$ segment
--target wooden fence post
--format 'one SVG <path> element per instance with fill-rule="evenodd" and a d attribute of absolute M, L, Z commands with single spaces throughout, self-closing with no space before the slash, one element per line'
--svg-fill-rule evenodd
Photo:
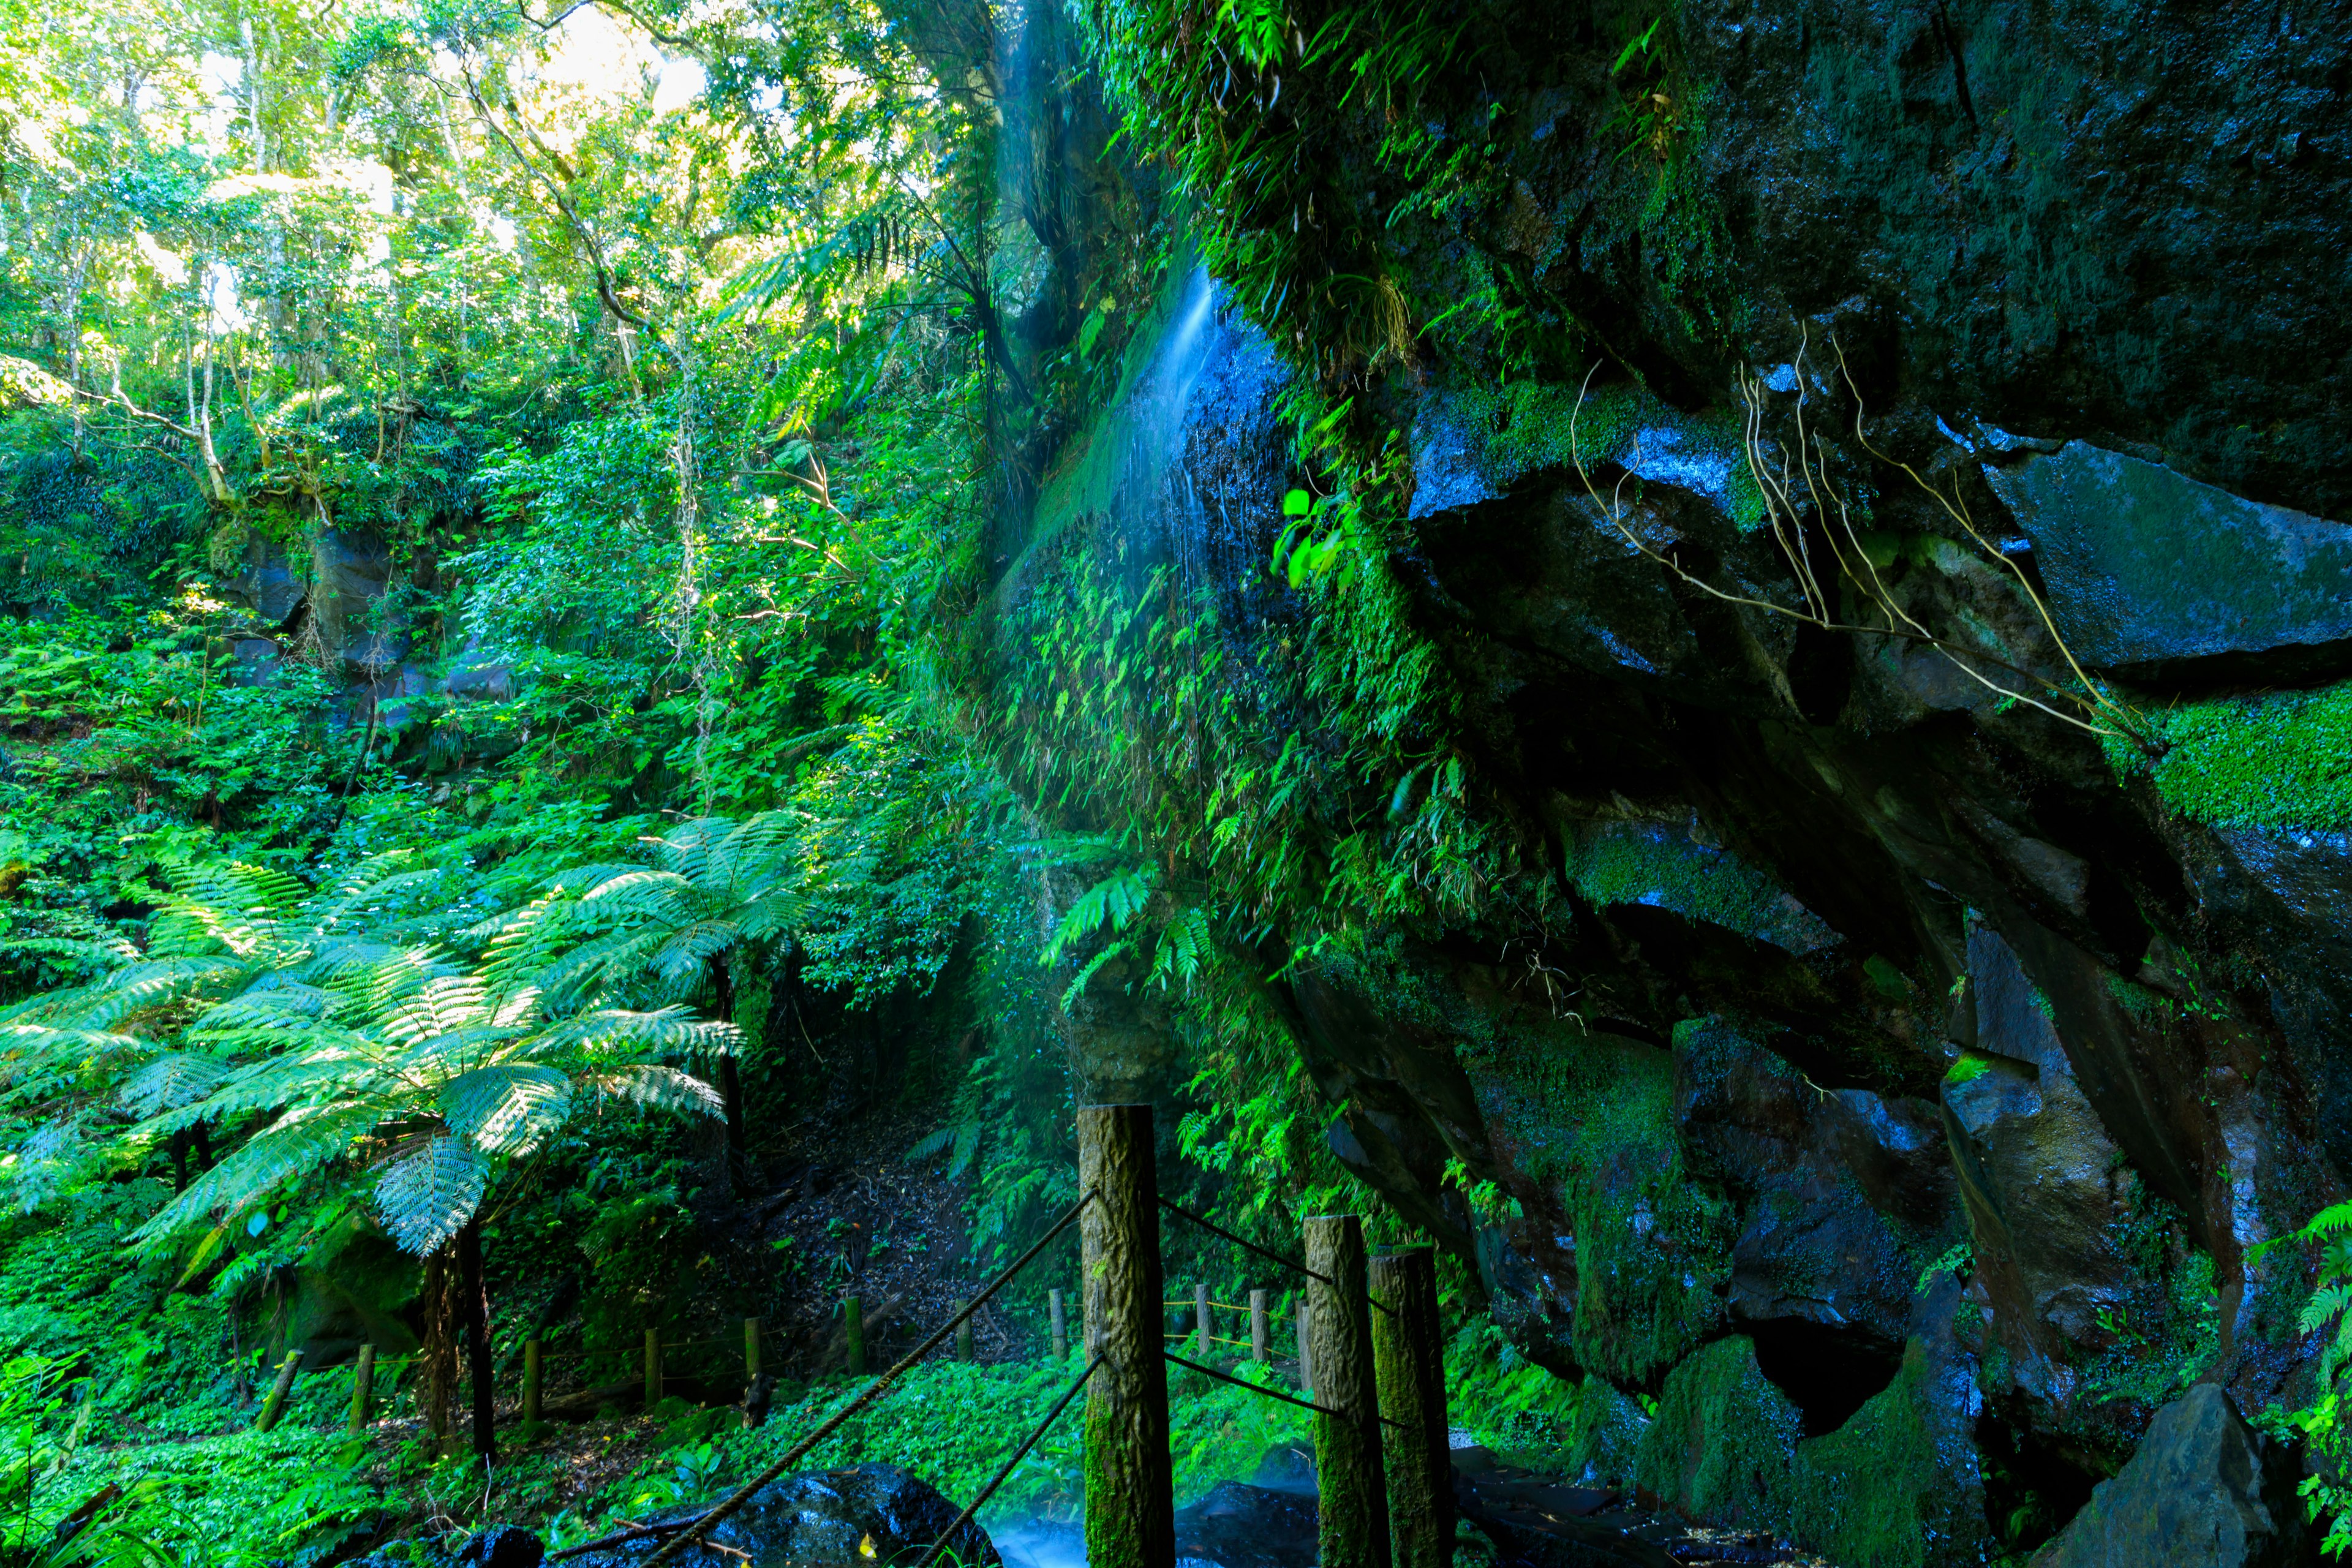
<path fill-rule="evenodd" d="M 1297 1305 L 1296 1321 L 1296 1337 L 1299 1384 L 1302 1391 L 1311 1391 L 1315 1385 L 1312 1337 L 1309 1307 L 1303 1292 Z"/>
<path fill-rule="evenodd" d="M 863 1376 L 866 1372 L 866 1357 L 863 1333 L 861 1303 L 856 1294 L 845 1294 L 842 1300 L 846 1352 L 847 1370 L 851 1376 Z"/>
<path fill-rule="evenodd" d="M 272 1386 L 255 1422 L 255 1430 L 268 1432 L 278 1420 L 302 1355 L 300 1347 L 290 1348 L 278 1369 Z"/>
<path fill-rule="evenodd" d="M 1049 1289 L 1048 1300 L 1051 1354 L 1056 1362 L 1066 1360 L 1068 1352 L 1066 1321 L 1064 1291 L 1059 1289 Z"/>
<path fill-rule="evenodd" d="M 1367 1259 L 1360 1222 L 1356 1215 L 1325 1215 L 1306 1220 L 1306 1266 L 1310 1274 L 1307 1292 L 1313 1359 L 1315 1403 L 1338 1414 L 1313 1417 L 1318 1494 L 1318 1568 L 1391 1568 L 1390 1531 L 1367 1292 Z"/>
<path fill-rule="evenodd" d="M 542 1400 L 542 1341 L 536 1336 L 526 1340 L 523 1349 L 522 1419 L 529 1424 L 541 1420 Z"/>
<path fill-rule="evenodd" d="M 758 1317 L 746 1317 L 743 1321 L 744 1344 L 747 1386 L 757 1382 L 762 1372 L 761 1322 Z"/>
<path fill-rule="evenodd" d="M 970 1364 L 974 1361 L 972 1321 L 968 1316 L 958 1325 L 955 1335 L 955 1357 L 960 1363 Z M 958 1300 L 955 1310 L 961 1312 L 970 1306 L 969 1300 Z"/>
<path fill-rule="evenodd" d="M 647 1328 L 645 1332 L 644 1364 L 644 1407 L 648 1414 L 662 1397 L 663 1382 L 659 1331 L 656 1328 Z"/>
<path fill-rule="evenodd" d="M 1079 1108 L 1080 1189 L 1092 1194 L 1080 1218 L 1084 1338 L 1088 1355 L 1101 1358 L 1088 1386 L 1084 1453 L 1086 1557 L 1091 1568 L 1172 1568 L 1176 1562 L 1156 1178 L 1151 1109 L 1147 1105 L 1097 1105 Z"/>
<path fill-rule="evenodd" d="M 1195 1286 L 1195 1330 L 1196 1359 L 1204 1363 L 1211 1360 L 1213 1339 L 1210 1289 L 1204 1282 Z"/>
<path fill-rule="evenodd" d="M 1270 1326 L 1268 1308 L 1268 1291 L 1261 1288 L 1249 1291 L 1251 1352 L 1253 1362 L 1265 1363 L 1270 1361 Z"/>
<path fill-rule="evenodd" d="M 1404 1425 L 1382 1432 L 1394 1568 L 1451 1568 L 1454 1541 L 1450 1439 L 1433 1254 L 1425 1247 L 1371 1258 L 1369 1267 L 1369 1292 L 1389 1310 L 1373 1313 L 1371 1322 L 1380 1413 Z"/>
<path fill-rule="evenodd" d="M 362 1343 L 355 1363 L 349 1427 L 352 1433 L 365 1432 L 371 1423 L 372 1387 L 376 1347 L 371 1342 Z"/>

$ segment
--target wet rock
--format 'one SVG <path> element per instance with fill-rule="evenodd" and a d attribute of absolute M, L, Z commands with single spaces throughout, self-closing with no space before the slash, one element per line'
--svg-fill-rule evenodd
<path fill-rule="evenodd" d="M 1732 1250 L 1730 1308 L 1755 1332 L 1766 1322 L 1794 1321 L 1850 1341 L 1845 1355 L 1891 1360 L 1909 1330 L 1915 1281 L 1924 1265 L 1948 1249 L 1964 1229 L 1937 1113 L 1925 1102 L 1858 1089 L 1821 1089 L 1780 1057 L 1720 1022 L 1677 1031 L 1677 1102 L 1685 1145 L 1696 1170 L 1724 1184 L 1740 1203 L 1740 1230 Z"/>
<path fill-rule="evenodd" d="M 2170 1568 L 2282 1568 L 2305 1561 L 2304 1529 L 2290 1463 L 2242 1420 L 2220 1387 L 2202 1384 L 2159 1412 L 2133 1458 L 2115 1479 L 2098 1484 L 2082 1512 L 2032 1559 L 2033 1568 L 2137 1568 L 2159 1563 Z"/>
<path fill-rule="evenodd" d="M 1176 1512 L 1175 1521 L 1177 1557 L 1216 1564 L 1221 1568 L 1314 1568 L 1318 1559 L 1318 1510 L 1314 1495 L 1226 1480 L 1198 1502 Z"/>
<path fill-rule="evenodd" d="M 487 1530 L 470 1538 L 456 1555 L 460 1568 L 539 1568 L 545 1555 L 545 1546 L 539 1537 L 520 1528 L 502 1526 Z"/>
<path fill-rule="evenodd" d="M 745 1568 L 909 1568 L 953 1525 L 960 1509 L 926 1482 L 895 1466 L 866 1464 L 782 1478 L 754 1493 L 742 1509 L 710 1530 L 708 1540 L 745 1555 L 729 1559 Z M 962 1568 L 991 1568 L 1001 1561 L 989 1536 L 969 1521 L 949 1542 L 949 1551 Z M 641 1539 L 569 1560 L 583 1568 L 617 1568 L 652 1557 L 658 1542 Z M 653 1526 L 690 1521 L 708 1510 L 705 1504 L 662 1510 L 642 1521 Z"/>
<path fill-rule="evenodd" d="M 2251 501 L 2153 463 L 2073 440 L 2053 455 L 2032 455 L 2012 467 L 1989 466 L 1987 477 L 2029 535 L 2059 630 L 2084 662 L 2138 679 L 2165 681 L 2200 675 L 2244 679 L 2304 679 L 2352 668 L 2352 528 L 2286 509 Z"/>
<path fill-rule="evenodd" d="M 2042 1000 L 2000 937 L 1980 929 L 1970 940 L 1971 979 L 1978 1004 L 1977 1051 L 1956 1067 L 1942 1086 L 1952 1150 L 1973 1226 L 1972 1253 L 1996 1342 L 2006 1348 L 2014 1383 L 2037 1397 L 2064 1403 L 2076 1392 L 2075 1352 L 2106 1344 L 2100 1314 L 2112 1314 L 2126 1295 L 2129 1271 L 2111 1236 L 2121 1215 L 2112 1174 L 2122 1157 L 2078 1083 Z"/>

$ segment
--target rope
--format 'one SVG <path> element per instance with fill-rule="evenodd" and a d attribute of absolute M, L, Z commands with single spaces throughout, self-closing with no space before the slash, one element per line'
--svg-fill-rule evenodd
<path fill-rule="evenodd" d="M 1070 1384 L 1041 1423 L 1032 1432 L 976 1497 L 937 1540 L 917 1568 L 930 1568 L 941 1552 L 947 1550 L 956 1535 L 992 1495 L 1057 1419 L 1104 1360 L 1099 1352 L 1083 1373 Z"/>
<path fill-rule="evenodd" d="M 1212 1300 L 1206 1303 L 1210 1308 L 1247 1313 L 1255 1310 L 1244 1304 Z M 1201 1304 L 1195 1299 L 1163 1301 L 1164 1308 L 1194 1308 Z"/>
<path fill-rule="evenodd" d="M 1357 1422 L 1360 1418 L 1339 1410 L 1263 1385 L 1235 1377 L 1163 1351 L 1164 1359 L 1173 1363 L 1202 1373 L 1216 1380 L 1272 1398 L 1295 1405 L 1343 1421 Z M 1378 1422 L 1404 1430 L 1412 1429 L 1405 1423 L 1382 1415 L 1375 1415 Z"/>
<path fill-rule="evenodd" d="M 1271 1251 L 1229 1232 L 1202 1216 L 1184 1208 L 1162 1195 L 1157 1198 L 1159 1206 L 1187 1220 L 1232 1243 L 1269 1260 L 1336 1288 L 1336 1282 L 1307 1268 L 1303 1262 Z"/>
<path fill-rule="evenodd" d="M 1097 1194 L 1091 1189 L 1035 1243 L 992 1281 L 951 1320 L 770 1466 L 647 1558 L 645 1568 L 674 1560 L 709 1529 L 740 1510 L 756 1492 L 798 1462 L 854 1414 L 892 1389 L 897 1379 L 949 1338 L 953 1331 L 1076 1220 Z"/>
<path fill-rule="evenodd" d="M 1163 1196 L 1157 1197 L 1159 1206 L 1207 1230 L 1216 1236 L 1257 1255 L 1339 1289 L 1337 1281 L 1307 1268 L 1304 1262 L 1271 1251 L 1225 1230 L 1204 1217 L 1182 1207 Z M 1377 1309 L 1394 1315 L 1392 1309 L 1368 1293 L 1367 1300 Z M 1190 1305 L 1194 1303 L 1171 1303 L 1171 1305 Z"/>

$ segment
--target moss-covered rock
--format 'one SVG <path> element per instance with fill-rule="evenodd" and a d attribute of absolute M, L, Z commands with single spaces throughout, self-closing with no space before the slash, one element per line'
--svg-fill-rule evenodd
<path fill-rule="evenodd" d="M 1793 1469 L 1801 1425 L 1799 1410 L 1762 1374 L 1752 1342 L 1742 1335 L 1717 1341 L 1683 1363 L 1666 1378 L 1654 1418 L 1636 1452 L 1635 1479 L 1669 1505 L 1715 1523 L 1786 1534 L 1794 1527 L 1796 1495 Z"/>
<path fill-rule="evenodd" d="M 1927 1347 L 1917 1338 L 1909 1343 L 1896 1378 L 1835 1432 L 1798 1444 L 1793 1467 L 1796 1536 L 1844 1568 L 1953 1568 L 1982 1562 L 1986 1527 L 1978 1455 L 1966 1435 L 1965 1413 L 1932 1374 Z"/>
<path fill-rule="evenodd" d="M 1635 1485 L 1643 1441 L 1652 1426 L 1652 1419 L 1636 1399 L 1597 1376 L 1585 1381 L 1577 1405 L 1567 1468 L 1579 1486 L 1625 1488 Z"/>

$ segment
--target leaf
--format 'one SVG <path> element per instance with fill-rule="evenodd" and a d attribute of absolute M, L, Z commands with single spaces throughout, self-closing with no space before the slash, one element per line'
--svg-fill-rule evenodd
<path fill-rule="evenodd" d="M 436 1134 L 413 1143 L 409 1151 L 383 1168 L 375 1185 L 375 1205 L 386 1229 L 399 1247 L 418 1257 L 431 1253 L 450 1240 L 477 1212 L 487 1189 L 489 1163 L 463 1141 L 445 1134 Z"/>
<path fill-rule="evenodd" d="M 471 1140 L 480 1149 L 496 1153 L 524 1153 L 535 1148 L 570 1118 L 573 1093 L 569 1077 L 553 1068 L 528 1063 L 507 1063 L 463 1073 L 444 1086 L 439 1100 L 443 1118 L 453 1135 Z"/>
<path fill-rule="evenodd" d="M 1150 900 L 1152 874 L 1149 868 L 1118 869 L 1092 886 L 1074 902 L 1060 921 L 1039 963 L 1045 968 L 1058 963 L 1068 947 L 1106 928 L 1115 932 L 1123 930 L 1144 908 Z"/>
<path fill-rule="evenodd" d="M 1302 489 L 1292 489 L 1286 493 L 1283 503 L 1283 515 L 1286 517 L 1304 517 L 1309 514 L 1313 500 L 1308 491 Z"/>

